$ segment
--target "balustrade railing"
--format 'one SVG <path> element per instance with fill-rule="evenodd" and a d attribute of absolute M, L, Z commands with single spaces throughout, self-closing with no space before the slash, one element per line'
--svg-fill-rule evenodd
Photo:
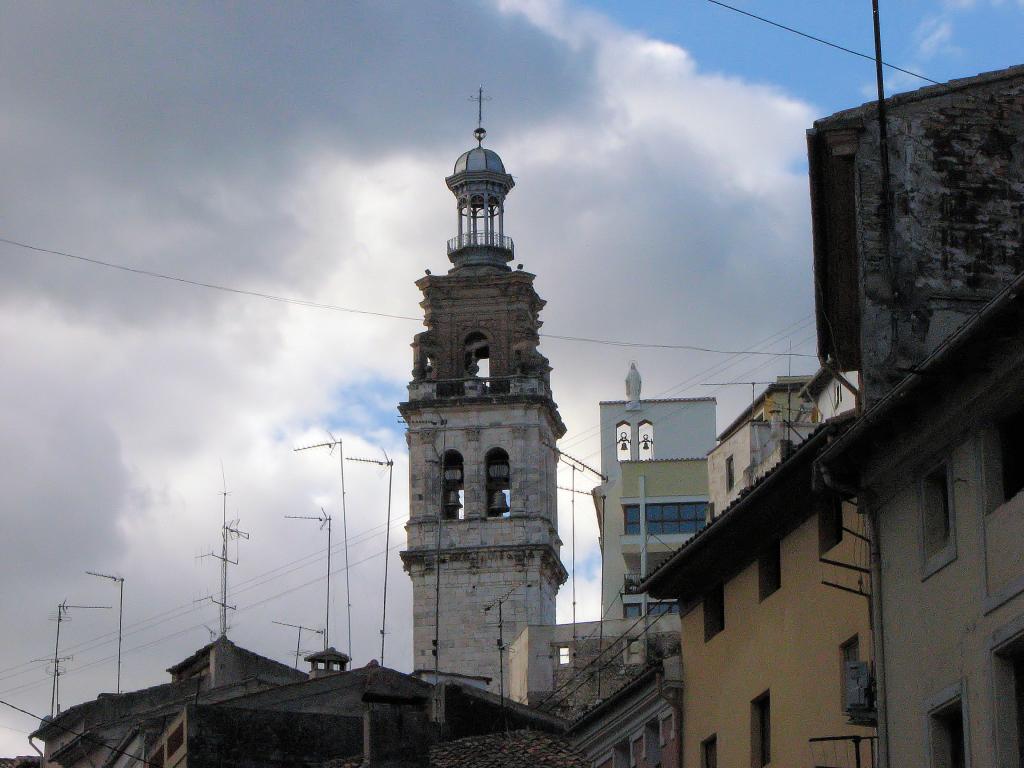
<path fill-rule="evenodd" d="M 482 247 L 495 248 L 514 252 L 514 244 L 512 238 L 491 232 L 471 232 L 459 235 L 450 239 L 447 245 L 447 250 L 449 255 L 465 248 L 472 247 Z"/>

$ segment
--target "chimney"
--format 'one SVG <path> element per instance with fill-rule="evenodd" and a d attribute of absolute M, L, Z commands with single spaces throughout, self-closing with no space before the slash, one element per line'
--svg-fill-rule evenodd
<path fill-rule="evenodd" d="M 324 650 L 306 656 L 305 660 L 310 663 L 309 677 L 313 679 L 346 671 L 351 658 L 346 654 L 331 647 Z"/>

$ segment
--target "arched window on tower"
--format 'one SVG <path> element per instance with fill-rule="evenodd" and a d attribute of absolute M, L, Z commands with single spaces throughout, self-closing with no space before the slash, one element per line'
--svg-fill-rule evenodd
<path fill-rule="evenodd" d="M 617 457 L 620 462 L 624 461 L 628 461 L 632 458 L 631 453 L 631 425 L 626 421 L 621 421 L 616 426 L 616 449 Z"/>
<path fill-rule="evenodd" d="M 510 513 L 510 469 L 508 453 L 500 448 L 494 448 L 487 452 L 485 459 L 486 468 L 487 516 L 492 518 L 501 517 L 508 517 Z"/>
<path fill-rule="evenodd" d="M 489 342 L 486 336 L 480 332 L 473 332 L 466 337 L 464 344 L 464 357 L 465 377 L 470 378 L 478 377 L 488 378 L 490 374 L 489 363 Z"/>
<path fill-rule="evenodd" d="M 645 420 L 640 422 L 638 429 L 638 454 L 641 461 L 654 459 L 654 426 L 652 422 Z"/>
<path fill-rule="evenodd" d="M 443 458 L 443 515 L 446 520 L 460 520 L 465 518 L 464 497 L 464 464 L 462 455 L 456 450 L 447 450 Z"/>

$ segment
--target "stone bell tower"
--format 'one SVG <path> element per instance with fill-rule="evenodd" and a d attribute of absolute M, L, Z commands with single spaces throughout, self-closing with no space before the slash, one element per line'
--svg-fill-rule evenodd
<path fill-rule="evenodd" d="M 502 636 L 506 647 L 527 624 L 555 624 L 555 594 L 566 578 L 557 530 L 555 441 L 566 432 L 550 390 L 550 365 L 538 350 L 541 301 L 533 287 L 534 275 L 508 266 L 514 247 L 504 228 L 504 202 L 514 183 L 496 152 L 483 148 L 484 129 L 474 132 L 479 145 L 461 155 L 446 182 L 457 201 L 458 229 L 446 248 L 452 265 L 446 275 L 427 275 L 419 280 L 426 329 L 413 340 L 414 365 L 407 400 L 398 407 L 407 424 L 410 467 L 410 517 L 407 524 L 408 546 L 401 557 L 413 584 L 414 669 L 428 677 L 435 671 L 488 678 L 491 690 L 508 687 L 508 647 L 499 650 L 498 604 L 501 600 Z"/>

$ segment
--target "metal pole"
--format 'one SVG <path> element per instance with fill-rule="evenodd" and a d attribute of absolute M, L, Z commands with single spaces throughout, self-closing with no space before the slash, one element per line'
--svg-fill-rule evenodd
<path fill-rule="evenodd" d="M 442 431 L 442 447 L 440 461 L 440 488 L 437 519 L 437 530 L 435 560 L 435 631 L 433 643 L 435 685 L 439 679 L 439 669 L 440 587 L 440 575 L 442 532 L 445 485 L 446 427 L 446 420 L 441 419 Z"/>
<path fill-rule="evenodd" d="M 499 660 L 499 685 L 500 707 L 502 716 L 503 726 L 507 731 L 507 720 L 505 708 L 503 665 L 503 599 L 499 599 L 498 604 L 498 610 L 499 620 L 498 624 L 499 634 L 498 642 Z"/>
<path fill-rule="evenodd" d="M 351 599 L 349 569 L 349 560 L 347 530 L 347 517 L 344 472 L 344 457 L 342 440 L 338 440 L 342 503 L 342 513 L 345 567 L 346 591 L 347 628 L 348 654 L 352 657 L 351 614 Z"/>
<path fill-rule="evenodd" d="M 896 299 L 899 295 L 899 288 L 895 282 L 896 275 L 892 259 L 892 247 L 890 242 L 891 222 L 891 198 L 890 163 L 888 147 L 887 113 L 885 101 L 882 49 L 880 22 L 879 0 L 872 0 L 873 30 L 874 35 L 877 103 L 877 115 L 879 131 L 879 146 L 881 177 L 881 191 L 882 245 L 886 265 L 889 272 L 890 285 Z"/>
<path fill-rule="evenodd" d="M 299 663 L 301 640 L 301 632 L 303 628 L 299 627 L 296 647 L 295 664 L 296 669 L 299 669 Z M 325 634 L 326 637 L 326 631 Z"/>
<path fill-rule="evenodd" d="M 119 609 L 118 632 L 117 678 L 117 693 L 121 694 L 121 678 L 122 656 L 122 637 L 123 615 L 123 599 L 124 577 L 119 579 Z"/>
<path fill-rule="evenodd" d="M 221 580 L 220 632 L 220 637 L 226 637 L 227 631 L 227 576 L 228 554 L 228 540 L 229 536 L 226 518 L 226 501 L 227 491 L 223 493 L 222 519 L 223 517 L 222 530 Z"/>
<path fill-rule="evenodd" d="M 57 612 L 58 610 L 54 658 L 54 675 L 51 694 L 51 717 L 55 717 L 59 693 L 59 654 L 59 640 L 63 611 L 63 603 L 57 605 Z"/>
<path fill-rule="evenodd" d="M 387 514 L 385 541 L 384 564 L 383 595 L 381 635 L 381 653 L 380 664 L 384 667 L 385 647 L 386 621 L 386 610 L 388 575 L 388 558 L 391 514 L 393 467 L 393 461 L 389 459 L 385 453 L 389 475 Z"/>
<path fill-rule="evenodd" d="M 604 605 L 605 545 L 607 535 L 605 510 L 606 508 L 606 496 L 603 492 L 601 495 L 601 538 L 600 543 L 601 565 L 600 600 L 599 633 L 599 641 L 598 652 L 603 652 L 603 625 L 605 612 Z M 597 681 L 597 698 L 601 699 L 601 684 L 602 676 L 598 670 Z"/>
<path fill-rule="evenodd" d="M 575 487 L 576 465 L 572 463 L 571 486 L 572 490 L 571 499 L 571 534 L 572 552 L 571 565 L 572 587 L 572 607 L 573 641 L 572 658 L 574 668 L 577 653 L 576 644 L 577 640 L 576 595 L 575 568 L 575 553 L 576 549 L 575 526 Z"/>
<path fill-rule="evenodd" d="M 325 628 L 324 635 L 324 651 L 329 647 L 330 611 L 331 602 L 330 597 L 331 567 L 332 541 L 332 524 L 331 517 L 324 512 L 327 519 L 328 537 L 327 562 L 327 583 Z M 347 552 L 346 554 L 346 565 L 347 563 Z M 350 643 L 350 653 L 351 651 L 351 641 Z"/>

